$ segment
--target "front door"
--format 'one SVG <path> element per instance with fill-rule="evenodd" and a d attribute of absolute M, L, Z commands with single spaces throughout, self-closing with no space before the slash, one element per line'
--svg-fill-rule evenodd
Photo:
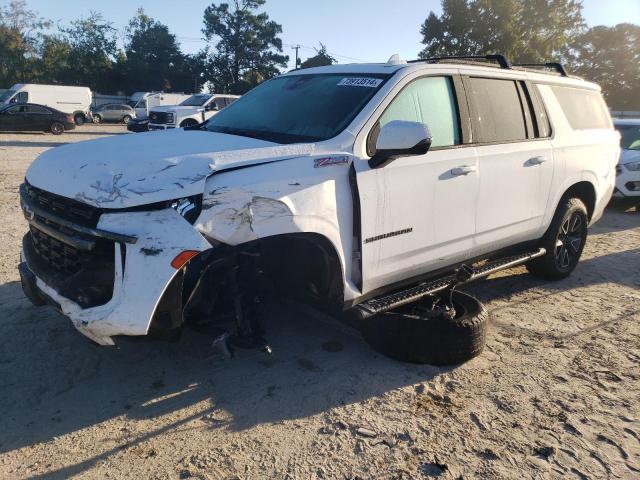
<path fill-rule="evenodd" d="M 475 148 L 462 146 L 459 117 L 452 78 L 444 76 L 419 78 L 407 85 L 397 96 L 379 120 L 380 127 L 393 120 L 419 121 L 429 125 L 433 139 L 431 150 L 425 155 L 400 158 L 381 168 L 371 169 L 365 160 L 355 162 L 357 186 L 360 198 L 362 289 L 363 294 L 466 259 L 472 247 L 475 230 L 475 204 L 478 190 L 477 161 Z"/>

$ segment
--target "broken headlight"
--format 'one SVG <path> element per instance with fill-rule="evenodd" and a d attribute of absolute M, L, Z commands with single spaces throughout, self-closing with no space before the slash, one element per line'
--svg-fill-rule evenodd
<path fill-rule="evenodd" d="M 190 197 L 187 197 L 175 200 L 171 203 L 171 207 L 174 209 L 191 224 L 194 224 L 196 220 L 200 214 L 202 205 L 202 196 L 194 196 Z"/>

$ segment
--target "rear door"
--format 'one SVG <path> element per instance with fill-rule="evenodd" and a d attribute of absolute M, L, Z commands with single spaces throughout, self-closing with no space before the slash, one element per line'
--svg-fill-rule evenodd
<path fill-rule="evenodd" d="M 463 145 L 461 119 L 468 118 L 466 111 L 461 115 L 460 110 L 467 108 L 459 77 L 445 76 L 422 77 L 412 81 L 399 92 L 382 115 L 373 131 L 393 120 L 405 120 L 426 123 L 431 130 L 433 141 L 430 151 L 424 155 L 400 158 L 381 168 L 371 169 L 365 160 L 354 164 L 360 202 L 362 291 L 364 293 L 458 262 L 467 258 L 472 247 L 475 230 L 475 205 L 478 187 L 477 160 L 474 147 Z"/>
<path fill-rule="evenodd" d="M 537 97 L 527 82 L 516 79 L 467 76 L 464 80 L 471 113 L 473 142 L 477 149 L 479 168 L 479 185 L 476 218 L 477 232 L 473 254 L 478 255 L 534 238 L 538 235 L 546 209 L 553 173 L 553 154 L 549 137 L 548 123 L 543 125 L 542 119 L 536 118 Z"/>
<path fill-rule="evenodd" d="M 51 111 L 44 107 L 37 105 L 30 105 L 26 107 L 25 119 L 30 129 L 35 130 L 48 130 L 48 129 L 52 122 L 52 115 Z"/>

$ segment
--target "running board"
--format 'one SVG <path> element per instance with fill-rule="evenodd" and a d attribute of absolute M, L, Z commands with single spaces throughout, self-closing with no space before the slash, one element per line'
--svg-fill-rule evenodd
<path fill-rule="evenodd" d="M 456 274 L 454 273 L 437 279 L 421 283 L 415 286 L 380 297 L 368 300 L 354 307 L 361 319 L 376 315 L 415 301 L 425 296 L 445 290 L 456 282 Z M 466 281 L 458 285 L 484 278 L 494 273 L 517 266 L 521 265 L 533 259 L 543 256 L 547 252 L 543 247 L 533 251 L 488 262 L 474 268 L 472 276 Z"/>

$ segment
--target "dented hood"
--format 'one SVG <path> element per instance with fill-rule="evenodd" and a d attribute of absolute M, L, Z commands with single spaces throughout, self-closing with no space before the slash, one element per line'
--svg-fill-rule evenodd
<path fill-rule="evenodd" d="M 280 145 L 250 138 L 198 130 L 190 131 L 180 130 L 130 134 L 77 143 L 50 149 L 38 157 L 27 170 L 26 179 L 32 185 L 40 189 L 102 208 L 126 208 L 180 198 L 203 193 L 205 178 L 218 171 L 313 154 L 313 144 Z"/>

